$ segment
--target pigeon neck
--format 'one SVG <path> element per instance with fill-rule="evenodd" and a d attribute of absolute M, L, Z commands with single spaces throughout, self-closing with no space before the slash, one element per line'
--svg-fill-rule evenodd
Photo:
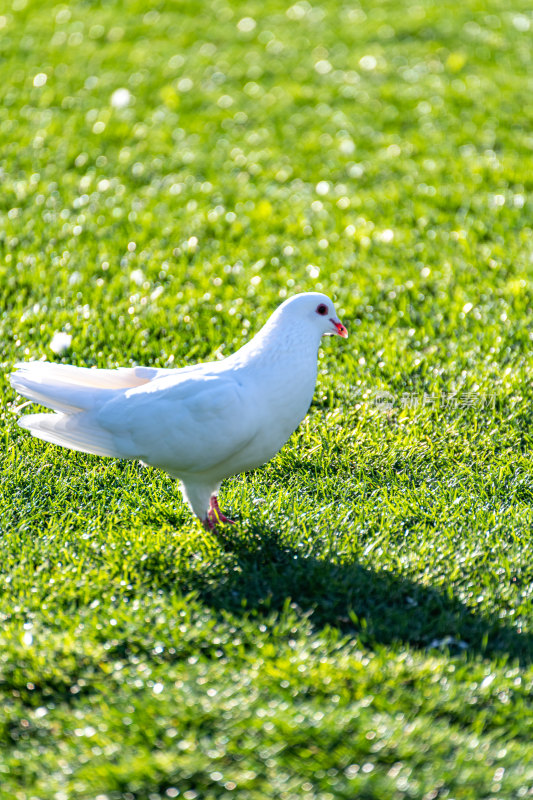
<path fill-rule="evenodd" d="M 281 360 L 289 362 L 294 360 L 299 364 L 307 358 L 311 359 L 316 363 L 317 355 L 321 337 L 314 326 L 308 325 L 302 320 L 289 320 L 273 315 L 251 341 L 246 344 L 236 355 L 242 356 L 246 361 L 249 357 L 277 361 Z"/>

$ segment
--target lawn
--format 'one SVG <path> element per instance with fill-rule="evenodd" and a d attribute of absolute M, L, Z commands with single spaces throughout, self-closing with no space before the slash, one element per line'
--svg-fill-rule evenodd
<path fill-rule="evenodd" d="M 530 3 L 498 0 L 345 2 L 191 0 L 158 2 L 12 0 L 0 14 L 0 254 L 2 405 L 0 480 L 0 800 L 400 800 L 527 798 L 533 794 L 533 442 L 532 405 L 533 205 L 533 16 Z M 40 358 L 98 367 L 133 364 L 178 366 L 227 355 L 251 337 L 285 296 L 309 289 L 332 295 L 351 338 L 323 340 L 316 397 L 304 423 L 272 463 L 224 483 L 220 504 L 239 524 L 223 538 L 201 530 L 170 477 L 150 468 L 66 451 L 33 439 L 17 427 L 13 409 L 22 402 L 5 380 L 17 360 Z M 73 336 L 63 356 L 49 348 L 56 331 Z"/>

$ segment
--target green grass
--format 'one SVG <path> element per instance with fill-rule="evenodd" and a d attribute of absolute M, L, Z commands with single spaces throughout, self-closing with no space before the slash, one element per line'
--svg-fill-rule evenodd
<path fill-rule="evenodd" d="M 523 798 L 533 792 L 533 480 L 531 324 L 533 301 L 533 17 L 529 3 L 492 0 L 348 3 L 210 2 L 14 2 L 1 16 L 0 360 L 4 369 L 0 506 L 0 798 L 22 800 L 215 800 L 355 800 Z M 65 362 L 103 367 L 131 363 L 177 366 L 229 353 L 252 335 L 286 294 L 317 289 L 333 295 L 351 338 L 324 342 L 317 393 L 308 418 L 277 458 L 260 470 L 225 482 L 220 503 L 240 524 L 222 541 L 198 528 L 169 477 L 152 469 L 64 451 L 37 441 L 18 428 L 11 409 L 19 402 L 4 380 L 16 360 L 55 356 L 48 347 L 55 330 L 73 334 Z M 112 92 L 127 87 L 130 105 L 112 107 Z"/>

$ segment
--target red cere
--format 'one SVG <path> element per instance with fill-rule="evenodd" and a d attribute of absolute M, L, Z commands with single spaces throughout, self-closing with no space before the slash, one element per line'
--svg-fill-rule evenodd
<path fill-rule="evenodd" d="M 343 338 L 348 338 L 348 332 L 346 328 L 340 321 L 331 319 L 330 321 L 331 321 L 336 329 L 337 334 Z"/>

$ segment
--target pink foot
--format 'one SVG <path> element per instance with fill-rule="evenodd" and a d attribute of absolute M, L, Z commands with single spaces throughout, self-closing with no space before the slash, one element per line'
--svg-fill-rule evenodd
<path fill-rule="evenodd" d="M 211 531 L 215 529 L 216 525 L 211 515 L 211 511 L 209 511 L 205 519 L 202 520 L 202 524 L 204 528 L 208 531 Z"/>
<path fill-rule="evenodd" d="M 218 524 L 229 524 L 233 525 L 237 523 L 222 514 L 218 505 L 217 497 L 213 495 L 210 500 L 210 505 L 209 510 L 205 519 L 203 522 L 204 526 L 207 530 L 212 530 L 216 528 Z"/>

